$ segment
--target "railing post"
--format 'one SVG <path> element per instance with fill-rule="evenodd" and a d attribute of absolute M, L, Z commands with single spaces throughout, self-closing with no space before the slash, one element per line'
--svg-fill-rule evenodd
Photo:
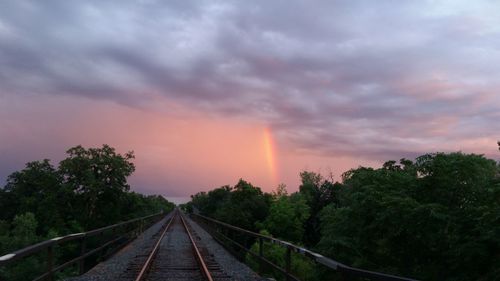
<path fill-rule="evenodd" d="M 350 279 L 347 278 L 347 274 L 341 269 L 338 271 L 339 279 L 341 281 L 346 281 Z"/>
<path fill-rule="evenodd" d="M 100 240 L 103 242 L 98 243 L 101 245 L 106 243 L 107 242 L 105 233 L 106 233 L 104 230 L 102 233 L 101 231 L 100 238 L 101 236 Z M 102 248 L 99 252 L 99 261 L 101 261 L 103 260 L 105 256 L 105 252 L 106 248 Z"/>
<path fill-rule="evenodd" d="M 79 275 L 80 275 L 84 274 L 85 270 L 85 258 L 82 258 L 79 262 Z M 85 235 L 82 239 L 81 246 L 81 250 L 80 252 L 81 256 L 85 255 L 86 253 L 86 242 Z"/>
<path fill-rule="evenodd" d="M 261 237 L 259 237 L 259 258 L 260 256 L 259 263 L 259 272 L 261 275 L 264 271 L 263 251 L 263 238 Z"/>
<path fill-rule="evenodd" d="M 139 227 L 138 232 L 136 237 L 139 237 L 143 230 L 144 223 L 144 219 L 141 219 L 139 223 Z"/>
<path fill-rule="evenodd" d="M 291 247 L 289 246 L 286 247 L 285 261 L 285 265 L 286 279 L 287 281 L 291 280 L 290 276 L 291 264 Z"/>
<path fill-rule="evenodd" d="M 347 273 L 343 271 L 340 271 L 340 280 L 342 281 L 346 281 L 350 280 L 350 279 Z"/>
<path fill-rule="evenodd" d="M 47 280 L 53 280 L 53 245 L 50 245 L 47 249 L 47 268 L 48 276 Z"/>

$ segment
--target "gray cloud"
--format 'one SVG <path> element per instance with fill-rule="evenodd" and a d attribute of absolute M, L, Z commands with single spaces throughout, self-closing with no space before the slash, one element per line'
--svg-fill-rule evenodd
<path fill-rule="evenodd" d="M 500 99 L 496 93 L 500 68 L 493 63 L 500 59 L 500 22 L 495 14 L 500 5 L 492 1 L 437 3 L 430 1 L 407 2 L 381 1 L 321 1 L 313 3 L 298 1 L 167 1 L 139 1 L 133 4 L 119 1 L 70 2 L 66 1 L 7 1 L 0 4 L 0 94 L 5 95 L 43 94 L 84 96 L 88 98 L 111 100 L 131 106 L 142 106 L 151 93 L 159 94 L 202 111 L 231 117 L 252 118 L 268 123 L 284 141 L 288 141 L 298 148 L 329 155 L 353 155 L 375 159 L 415 155 L 431 147 L 446 148 L 446 143 L 477 137 L 493 137 L 500 127 L 497 122 Z"/>

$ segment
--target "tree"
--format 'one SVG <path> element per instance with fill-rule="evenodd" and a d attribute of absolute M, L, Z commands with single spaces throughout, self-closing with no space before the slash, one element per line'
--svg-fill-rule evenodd
<path fill-rule="evenodd" d="M 322 209 L 329 204 L 334 202 L 337 198 L 336 191 L 340 188 L 338 183 L 335 184 L 328 180 L 318 173 L 307 171 L 300 172 L 301 184 L 299 187 L 299 192 L 302 196 L 309 207 L 310 215 L 304 224 L 305 230 L 304 241 L 306 245 L 313 246 L 319 241 L 321 235 L 320 230 L 320 225 L 319 214 Z"/>
<path fill-rule="evenodd" d="M 250 230 L 257 230 L 256 226 L 256 222 L 262 222 L 267 216 L 272 198 L 271 194 L 263 193 L 259 187 L 255 187 L 250 183 L 240 179 L 238 183 L 231 189 L 230 196 L 225 200 L 222 203 L 215 213 L 215 218 L 219 219 L 228 223 Z"/>
<path fill-rule="evenodd" d="M 269 210 L 269 214 L 262 224 L 262 227 L 270 232 L 274 236 L 284 240 L 297 243 L 302 241 L 304 230 L 304 223 L 309 217 L 309 207 L 303 197 L 300 193 L 295 193 L 290 196 L 283 195 L 275 199 L 271 205 Z"/>
<path fill-rule="evenodd" d="M 0 249 L 6 252 L 10 252 L 15 250 L 40 241 L 41 237 L 37 236 L 36 231 L 38 227 L 38 223 L 33 213 L 27 212 L 23 214 L 16 215 L 12 222 L 12 228 L 11 232 L 6 229 L 0 233 Z M 19 281 L 26 280 L 31 280 L 39 274 L 43 264 L 40 257 L 33 256 L 22 260 L 7 268 L 0 268 L 0 279 L 5 280 Z"/>
<path fill-rule="evenodd" d="M 127 177 L 131 175 L 135 169 L 135 165 L 130 161 L 135 158 L 133 152 L 129 152 L 124 155 L 116 153 L 114 148 L 104 144 L 101 148 L 92 148 L 86 149 L 80 145 L 72 148 L 67 151 L 68 157 L 60 162 L 59 168 L 60 172 L 64 179 L 64 184 L 70 187 L 77 196 L 78 208 L 83 211 L 80 220 L 84 222 L 85 228 L 102 226 L 117 220 L 120 216 L 120 201 L 124 199 L 123 196 L 130 188 L 127 182 Z"/>
<path fill-rule="evenodd" d="M 257 230 L 256 225 L 257 222 L 262 222 L 267 216 L 272 199 L 272 195 L 263 192 L 259 187 L 255 187 L 250 183 L 240 179 L 238 183 L 233 187 L 228 186 L 224 186 L 212 190 L 208 192 L 200 192 L 192 196 L 191 195 L 193 207 L 200 211 L 201 214 L 250 230 Z"/>
<path fill-rule="evenodd" d="M 46 160 L 29 162 L 23 170 L 15 172 L 8 176 L 6 185 L 1 196 L 6 198 L 4 207 L 4 211 L 1 218 L 10 221 L 15 215 L 30 212 L 36 216 L 39 222 L 40 232 L 47 232 L 53 225 L 64 226 L 71 218 L 70 208 L 72 195 L 70 190 L 62 186 L 62 178 L 56 169 L 51 165 L 49 159 L 44 159 Z"/>
<path fill-rule="evenodd" d="M 398 165 L 395 161 L 386 162 L 381 169 L 365 168 L 361 167 L 344 174 L 344 187 L 339 206 L 330 205 L 321 212 L 322 236 L 318 248 L 326 255 L 352 265 L 372 270 L 413 277 L 424 280 L 493 280 L 499 273 L 498 266 L 500 259 L 500 207 L 500 185 L 497 177 L 498 169 L 495 162 L 480 155 L 456 153 L 437 153 L 420 156 L 414 163 L 403 158 Z"/>
<path fill-rule="evenodd" d="M 122 219 L 130 219 L 138 217 L 146 216 L 152 214 L 157 213 L 161 211 L 168 212 L 173 209 L 174 209 L 175 205 L 167 200 L 163 197 L 159 195 L 151 195 L 147 196 L 134 192 L 128 192 L 123 195 L 124 199 L 121 201 Z"/>
<path fill-rule="evenodd" d="M 288 196 L 288 192 L 285 184 L 282 183 L 278 185 L 276 189 L 272 194 L 275 199 L 285 196 Z"/>
<path fill-rule="evenodd" d="M 132 153 L 128 153 L 123 156 L 115 152 L 113 148 L 106 145 L 102 147 L 86 149 L 80 146 L 68 150 L 69 157 L 61 162 L 58 169 L 54 168 L 47 159 L 40 161 L 29 162 L 23 170 L 15 172 L 8 176 L 6 187 L 0 189 L 0 255 L 6 254 L 36 242 L 72 233 L 85 231 L 96 227 L 163 211 L 167 212 L 173 209 L 174 205 L 161 196 L 155 195 L 146 196 L 133 192 L 128 192 L 129 188 L 126 178 L 134 171 L 134 165 L 129 161 L 134 158 Z M 7 268 L 0 268 L 0 280 L 30 280 L 41 273 L 43 259 L 35 255 L 24 259 Z M 61 256 L 55 255 L 55 261 L 63 256 L 73 256 L 75 248 L 71 246 L 57 251 Z"/>

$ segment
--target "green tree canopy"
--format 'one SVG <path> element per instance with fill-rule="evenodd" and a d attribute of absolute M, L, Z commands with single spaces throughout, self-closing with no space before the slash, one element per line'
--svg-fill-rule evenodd
<path fill-rule="evenodd" d="M 124 155 L 116 153 L 115 149 L 107 145 L 104 145 L 100 148 L 92 148 L 86 149 L 80 145 L 72 148 L 67 151 L 68 157 L 60 163 L 59 170 L 64 179 L 64 184 L 71 188 L 77 196 L 78 209 L 83 210 L 81 220 L 86 228 L 91 227 L 95 227 L 108 224 L 117 219 L 120 215 L 120 201 L 124 200 L 123 196 L 130 188 L 127 182 L 127 177 L 131 175 L 135 170 L 135 166 L 131 161 L 134 157 L 133 152 L 129 152 Z"/>
<path fill-rule="evenodd" d="M 66 226 L 66 222 L 71 219 L 67 210 L 71 209 L 72 197 L 71 190 L 67 189 L 62 183 L 62 178 L 59 172 L 51 165 L 49 159 L 39 161 L 29 162 L 23 170 L 15 172 L 8 176 L 6 185 L 0 197 L 4 198 L 2 205 L 3 211 L 0 218 L 6 220 L 11 220 L 14 216 L 28 212 L 34 214 L 39 222 L 39 227 L 41 232 L 47 232 L 52 225 Z"/>
<path fill-rule="evenodd" d="M 256 230 L 256 223 L 261 222 L 267 217 L 272 199 L 272 195 L 267 193 L 263 193 L 260 188 L 254 186 L 250 183 L 240 179 L 238 183 L 233 187 L 225 186 L 212 190 L 207 193 L 203 192 L 198 193 L 192 197 L 193 206 L 203 214 L 234 225 L 251 230 Z"/>
<path fill-rule="evenodd" d="M 321 235 L 320 228 L 319 214 L 322 209 L 329 204 L 337 202 L 338 198 L 338 189 L 340 189 L 340 184 L 331 182 L 332 180 L 325 179 L 321 174 L 309 171 L 304 171 L 300 173 L 301 180 L 301 184 L 299 187 L 299 191 L 309 208 L 309 216 L 304 224 L 305 229 L 304 240 L 305 244 L 311 246 L 315 245 L 319 240 Z"/>
<path fill-rule="evenodd" d="M 27 163 L 24 169 L 15 172 L 8 176 L 6 186 L 0 189 L 0 205 L 3 209 L 0 213 L 0 229 L 5 229 L 6 233 L 13 231 L 15 217 L 29 212 L 36 218 L 37 224 L 36 235 L 41 239 L 50 233 L 61 235 L 86 230 L 131 218 L 154 213 L 162 210 L 171 210 L 174 205 L 162 197 L 153 195 L 147 196 L 129 191 L 127 178 L 136 169 L 131 161 L 134 157 L 132 152 L 123 155 L 116 153 L 115 149 L 104 144 L 101 148 L 84 148 L 79 145 L 68 150 L 68 157 L 60 162 L 59 167 L 55 168 L 48 159 Z"/>
<path fill-rule="evenodd" d="M 266 229 L 274 236 L 281 239 L 292 242 L 299 243 L 302 241 L 305 229 L 304 228 L 304 223 L 309 217 L 309 207 L 306 203 L 306 201 L 300 193 L 295 193 L 290 196 L 284 195 L 277 197 L 272 203 L 269 210 L 269 214 L 262 224 L 262 228 Z"/>
<path fill-rule="evenodd" d="M 404 159 L 398 164 L 394 161 L 386 162 L 381 169 L 359 168 L 345 173 L 342 200 L 338 206 L 330 205 L 322 212 L 322 237 L 318 247 L 324 254 L 355 266 L 384 272 L 415 277 L 424 280 L 491 280 L 499 274 L 500 254 L 500 187 L 497 176 L 498 168 L 495 162 L 480 155 L 457 153 L 438 153 L 424 155 L 418 158 L 415 163 Z"/>

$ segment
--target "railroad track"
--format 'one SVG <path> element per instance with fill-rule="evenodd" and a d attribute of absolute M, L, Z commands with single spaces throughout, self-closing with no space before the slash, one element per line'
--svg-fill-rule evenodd
<path fill-rule="evenodd" d="M 175 210 L 174 213 L 164 226 L 154 237 L 149 246 L 145 249 L 145 253 L 136 257 L 127 270 L 123 280 L 145 281 L 168 280 L 197 280 L 220 281 L 231 280 L 231 277 L 226 274 L 214 259 L 202 245 L 200 239 L 186 221 L 180 211 Z"/>

